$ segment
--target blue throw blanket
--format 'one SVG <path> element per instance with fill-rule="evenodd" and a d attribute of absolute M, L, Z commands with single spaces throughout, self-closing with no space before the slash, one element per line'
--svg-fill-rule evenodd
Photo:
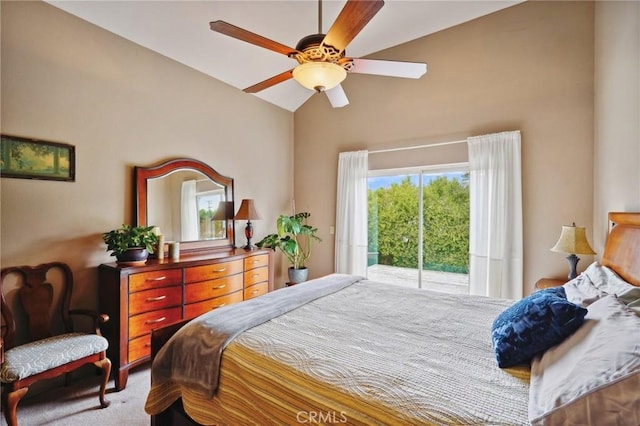
<path fill-rule="evenodd" d="M 207 398 L 213 398 L 218 385 L 220 361 L 224 348 L 238 335 L 244 331 L 299 307 L 316 299 L 340 290 L 365 278 L 357 276 L 340 274 L 332 274 L 320 280 L 313 280 L 284 289 L 278 290 L 250 300 L 216 309 L 194 319 L 182 328 L 161 348 L 153 362 L 152 380 L 155 385 L 168 380 L 194 388 L 199 388 Z"/>

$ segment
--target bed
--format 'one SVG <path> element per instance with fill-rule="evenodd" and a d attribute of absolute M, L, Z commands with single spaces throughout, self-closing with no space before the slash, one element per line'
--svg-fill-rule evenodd
<path fill-rule="evenodd" d="M 640 425 L 640 318 L 632 309 L 640 299 L 640 213 L 610 213 L 611 229 L 601 263 L 590 266 L 589 273 L 562 289 L 563 297 L 583 309 L 584 324 L 563 341 L 534 356 L 532 360 L 500 369 L 496 362 L 496 320 L 522 302 L 465 295 L 451 295 L 415 289 L 392 287 L 355 276 L 335 274 L 277 291 L 246 302 L 212 311 L 194 320 L 154 331 L 152 339 L 152 383 L 145 407 L 154 425 L 203 424 L 238 425 L 245 424 L 274 425 L 305 423 L 371 425 L 379 424 L 540 425 L 569 423 L 600 424 L 599 419 L 623 425 Z M 615 350 L 614 366 L 602 364 L 610 355 L 597 355 L 603 336 L 613 335 L 611 329 L 623 334 L 603 350 Z M 628 301 L 612 294 L 604 270 L 624 286 Z M 571 373 L 582 362 L 598 373 L 593 381 L 583 373 Z M 596 405 L 604 407 L 600 418 L 584 418 Z M 594 284 L 596 275 L 605 281 Z"/>

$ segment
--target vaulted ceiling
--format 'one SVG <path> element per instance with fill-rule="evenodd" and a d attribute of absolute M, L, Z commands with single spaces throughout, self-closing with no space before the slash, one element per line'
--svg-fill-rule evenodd
<path fill-rule="evenodd" d="M 301 38 L 318 32 L 318 2 L 314 0 L 271 1 L 267 0 L 212 0 L 198 1 L 186 0 L 160 1 L 46 0 L 52 5 L 138 44 L 177 61 L 241 90 L 291 68 L 297 64 L 294 60 L 269 50 L 213 32 L 208 26 L 211 21 L 222 20 L 293 48 Z M 503 1 L 471 0 L 467 1 L 386 0 L 385 5 L 347 47 L 348 57 L 362 57 L 401 44 L 519 3 L 521 0 Z M 287 110 L 294 111 L 315 93 L 301 86 L 294 80 L 289 80 L 253 95 Z M 327 31 L 345 4 L 345 0 L 325 0 L 322 5 L 322 33 Z M 423 59 L 429 66 L 429 58 Z M 356 78 L 368 78 L 361 74 Z"/>

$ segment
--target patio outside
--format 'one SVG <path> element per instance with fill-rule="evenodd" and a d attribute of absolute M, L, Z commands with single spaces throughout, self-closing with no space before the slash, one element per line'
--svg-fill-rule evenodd
<path fill-rule="evenodd" d="M 448 293 L 461 294 L 468 294 L 469 290 L 468 285 L 468 274 L 444 272 L 438 271 L 422 270 L 422 289 Z M 418 269 L 391 266 L 378 264 L 375 264 L 368 267 L 367 273 L 370 280 L 406 287 L 418 288 Z"/>

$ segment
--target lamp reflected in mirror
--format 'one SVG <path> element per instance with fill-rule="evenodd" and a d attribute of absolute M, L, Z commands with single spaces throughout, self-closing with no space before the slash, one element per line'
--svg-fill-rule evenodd
<path fill-rule="evenodd" d="M 218 205 L 214 214 L 211 219 L 212 225 L 211 227 L 216 230 L 216 236 L 223 235 L 224 231 L 226 227 L 226 221 L 231 221 L 234 215 L 233 208 L 233 202 L 229 201 L 221 201 Z"/>
<path fill-rule="evenodd" d="M 250 220 L 257 220 L 262 219 L 255 208 L 254 200 L 250 199 L 243 199 L 239 209 L 234 218 L 236 220 L 248 220 L 245 229 L 245 236 L 247 240 L 247 244 L 243 248 L 246 250 L 252 250 L 256 248 L 251 243 L 251 239 L 253 236 L 253 228 Z"/>
<path fill-rule="evenodd" d="M 211 220 L 217 221 L 232 220 L 234 215 L 233 210 L 233 202 L 229 201 L 221 201 L 218 206 L 216 211 Z"/>
<path fill-rule="evenodd" d="M 555 246 L 551 248 L 551 251 L 568 254 L 567 258 L 570 270 L 568 275 L 569 281 L 577 276 L 576 268 L 577 264 L 580 259 L 576 256 L 577 254 L 592 255 L 596 254 L 587 241 L 585 227 L 576 226 L 575 222 L 570 226 L 562 226 L 561 234 Z"/>

